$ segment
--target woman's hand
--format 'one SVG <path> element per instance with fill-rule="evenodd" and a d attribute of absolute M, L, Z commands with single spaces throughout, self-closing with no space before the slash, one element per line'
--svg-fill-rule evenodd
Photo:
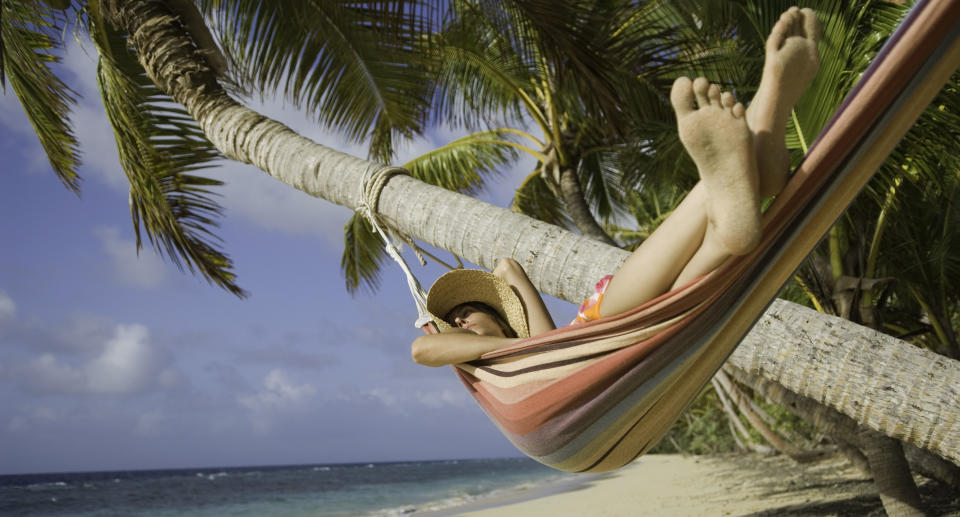
<path fill-rule="evenodd" d="M 555 325 L 539 294 L 527 276 L 522 266 L 512 258 L 502 258 L 491 273 L 507 282 L 517 293 L 526 311 L 530 335 L 534 336 L 555 329 Z"/>
<path fill-rule="evenodd" d="M 501 258 L 492 272 L 492 274 L 503 279 L 512 285 L 519 278 L 525 278 L 526 276 L 521 265 L 511 258 Z"/>

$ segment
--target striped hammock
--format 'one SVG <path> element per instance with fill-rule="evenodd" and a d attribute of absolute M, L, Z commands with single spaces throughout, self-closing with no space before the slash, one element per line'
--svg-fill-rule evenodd
<path fill-rule="evenodd" d="M 562 328 L 487 354 L 482 359 L 456 366 L 454 370 L 490 418 L 519 449 L 537 461 L 562 471 L 599 472 L 620 468 L 652 448 L 714 374 L 814 246 L 829 229 L 960 64 L 960 0 L 931 0 L 919 2 L 892 36 L 809 151 L 784 190 L 765 215 L 765 237 L 759 248 L 747 256 L 731 259 L 718 270 L 628 312 L 586 324 Z"/>

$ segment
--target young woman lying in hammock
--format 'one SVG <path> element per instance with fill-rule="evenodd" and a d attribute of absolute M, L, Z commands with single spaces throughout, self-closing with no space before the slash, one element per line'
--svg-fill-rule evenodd
<path fill-rule="evenodd" d="M 730 256 L 748 254 L 761 239 L 760 199 L 780 193 L 788 174 L 788 154 L 785 144 L 785 128 L 793 106 L 814 76 L 819 65 L 819 24 L 813 10 L 793 7 L 782 14 L 767 38 L 765 63 L 760 85 L 749 109 L 736 102 L 732 94 L 703 79 L 677 78 L 671 90 L 671 101 L 677 117 L 679 138 L 697 166 L 701 180 L 663 223 L 633 253 L 616 273 L 597 284 L 597 293 L 582 306 L 575 323 L 597 319 L 631 309 L 715 269 Z M 543 302 L 520 265 L 511 259 L 502 259 L 492 273 L 474 270 L 455 270 L 438 279 L 428 294 L 428 311 L 442 318 L 440 333 L 417 337 L 412 346 L 412 357 L 419 364 L 436 366 L 466 362 L 523 338 L 553 330 L 555 326 Z"/>

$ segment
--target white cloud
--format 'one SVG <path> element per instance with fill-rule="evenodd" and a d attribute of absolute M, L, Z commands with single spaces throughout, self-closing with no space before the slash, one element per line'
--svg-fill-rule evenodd
<path fill-rule="evenodd" d="M 449 407 L 462 408 L 470 405 L 470 398 L 466 392 L 462 390 L 443 388 L 427 391 L 399 386 L 375 387 L 367 389 L 357 390 L 350 388 L 342 389 L 336 397 L 338 401 L 351 405 L 375 405 L 380 406 L 389 413 L 410 415 L 419 413 L 424 409 L 434 410 Z"/>
<path fill-rule="evenodd" d="M 366 392 L 366 395 L 379 402 L 388 409 L 395 410 L 399 409 L 399 405 L 400 400 L 396 391 L 383 388 L 375 388 Z"/>
<path fill-rule="evenodd" d="M 148 342 L 149 332 L 145 326 L 137 324 L 118 325 L 113 339 L 107 342 L 102 354 L 85 367 L 90 391 L 97 393 L 129 393 L 139 390 L 148 380 L 147 376 L 152 366 L 153 352 Z"/>
<path fill-rule="evenodd" d="M 13 319 L 16 314 L 16 305 L 11 297 L 2 290 L 0 290 L 0 321 L 7 319 Z"/>
<path fill-rule="evenodd" d="M 236 397 L 239 405 L 249 410 L 249 420 L 255 432 L 261 435 L 267 434 L 275 427 L 277 412 L 292 412 L 301 411 L 308 408 L 307 404 L 317 393 L 318 389 L 309 383 L 297 384 L 281 369 L 273 369 L 266 376 L 259 391 L 251 395 Z"/>
<path fill-rule="evenodd" d="M 253 395 L 238 397 L 239 404 L 251 410 L 258 411 L 270 409 L 285 409 L 297 407 L 311 398 L 317 393 L 317 389 L 309 383 L 297 384 L 292 380 L 286 372 L 281 369 L 272 369 L 264 379 L 261 390 Z"/>
<path fill-rule="evenodd" d="M 126 192 L 130 186 L 119 163 L 114 134 L 102 106 L 96 81 L 97 59 L 93 44 L 84 37 L 81 47 L 74 38 L 67 38 L 63 67 L 72 77 L 66 78 L 67 82 L 80 96 L 78 103 L 72 110 L 70 117 L 82 150 L 83 174 L 87 179 L 96 179 L 121 192 Z"/>
<path fill-rule="evenodd" d="M 94 232 L 100 241 L 102 249 L 109 257 L 113 272 L 122 284 L 147 289 L 159 286 L 163 283 L 166 273 L 166 266 L 157 253 L 147 246 L 137 254 L 135 242 L 132 238 L 128 240 L 121 237 L 118 229 L 114 227 L 99 227 Z"/>
<path fill-rule="evenodd" d="M 83 394 L 126 394 L 137 393 L 153 382 L 161 382 L 170 375 L 166 369 L 157 373 L 158 365 L 157 354 L 149 342 L 149 332 L 145 326 L 138 324 L 116 325 L 112 337 L 103 344 L 95 357 L 79 364 L 72 364 L 57 358 L 53 353 L 46 353 L 28 362 L 23 371 L 28 382 L 35 388 L 45 392 Z"/>

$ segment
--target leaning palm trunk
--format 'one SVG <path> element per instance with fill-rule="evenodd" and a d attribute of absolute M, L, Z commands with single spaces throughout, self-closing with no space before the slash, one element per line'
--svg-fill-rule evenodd
<path fill-rule="evenodd" d="M 775 300 L 728 360 L 731 365 L 774 382 L 795 393 L 835 409 L 866 427 L 936 453 L 960 465 L 960 362 L 911 345 L 895 338 L 841 318 L 824 314 L 781 300 Z"/>
<path fill-rule="evenodd" d="M 841 323 L 831 320 L 810 325 L 811 311 L 797 306 L 780 304 L 774 317 L 765 317 L 747 339 L 750 344 L 732 358 L 738 366 L 781 383 L 800 394 L 825 402 L 879 432 L 931 450 L 960 465 L 960 433 L 957 429 L 960 412 L 960 363 L 940 357 L 931 357 L 895 339 L 884 337 L 897 346 L 855 345 L 881 339 L 874 331 L 851 324 L 841 336 L 833 332 Z M 153 81 L 192 114 L 213 144 L 226 156 L 258 167 L 284 183 L 354 210 L 362 205 L 362 184 L 381 166 L 328 149 L 237 103 L 217 83 L 213 72 L 203 63 L 178 22 L 159 0 L 132 0 L 106 6 L 114 24 L 130 35 L 130 42 Z M 379 215 L 399 231 L 459 255 L 481 266 L 492 267 L 500 257 L 512 257 L 521 262 L 535 285 L 545 293 L 573 302 L 583 299 L 597 279 L 616 270 L 628 254 L 622 250 L 571 233 L 554 226 L 400 175 L 389 181 L 380 198 Z M 823 351 L 843 359 L 825 362 L 820 375 L 808 379 L 809 365 Z M 832 386 L 837 379 L 867 378 L 862 384 L 850 384 L 856 404 L 849 403 L 850 394 Z M 890 381 L 876 390 L 874 367 L 886 364 Z M 769 330 L 785 319 L 795 325 L 776 331 Z M 845 363 L 844 373 L 829 369 Z M 818 335 L 815 341 L 808 337 L 811 331 Z"/>

